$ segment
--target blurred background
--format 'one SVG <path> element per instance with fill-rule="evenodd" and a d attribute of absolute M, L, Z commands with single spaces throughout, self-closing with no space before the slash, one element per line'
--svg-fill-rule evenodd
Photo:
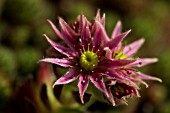
<path fill-rule="evenodd" d="M 63 113 L 67 112 L 72 113 L 136 113 L 170 113 L 170 96 L 168 96 L 170 92 L 170 38 L 170 0 L 92 0 L 89 1 L 85 0 L 0 0 L 0 113 L 43 113 Z M 163 80 L 163 83 L 159 83 L 154 81 L 147 83 L 151 85 L 148 89 L 142 86 L 140 92 L 142 98 L 137 98 L 133 97 L 129 99 L 128 106 L 119 106 L 113 107 L 106 103 L 99 101 L 90 101 L 89 104 L 83 106 L 75 102 L 75 100 L 70 92 L 70 86 L 62 89 L 66 92 L 60 105 L 58 98 L 60 95 L 62 86 L 53 91 L 51 88 L 52 82 L 56 79 L 54 74 L 53 74 L 51 65 L 42 64 L 38 63 L 38 60 L 46 56 L 46 51 L 49 45 L 42 34 L 46 34 L 53 39 L 57 39 L 57 38 L 50 26 L 46 20 L 49 19 L 53 21 L 58 27 L 58 22 L 57 18 L 60 17 L 64 18 L 69 23 L 74 22 L 79 14 L 84 14 L 88 19 L 92 21 L 96 15 L 97 9 L 106 14 L 106 29 L 109 37 L 117 21 L 121 19 L 123 26 L 123 32 L 129 29 L 133 30 L 124 41 L 125 45 L 137 39 L 144 37 L 146 40 L 144 44 L 136 56 L 145 57 L 159 57 L 159 62 L 142 68 L 141 71 L 145 72 L 145 73 L 159 77 Z"/>

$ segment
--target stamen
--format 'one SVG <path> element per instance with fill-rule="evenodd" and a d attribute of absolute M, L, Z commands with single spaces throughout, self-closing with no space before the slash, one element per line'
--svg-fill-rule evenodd
<path fill-rule="evenodd" d="M 85 82 L 85 80 L 83 80 L 82 79 L 81 84 L 84 84 Z"/>
<path fill-rule="evenodd" d="M 79 37 L 79 41 L 82 43 L 81 37 L 80 39 Z"/>
<path fill-rule="evenodd" d="M 90 43 L 88 43 L 88 47 L 87 51 L 90 51 Z"/>
<path fill-rule="evenodd" d="M 107 71 L 104 73 L 109 74 L 109 72 Z"/>
<path fill-rule="evenodd" d="M 85 48 L 83 44 L 82 47 L 83 50 L 81 54 L 83 54 L 84 51 L 85 53 Z"/>

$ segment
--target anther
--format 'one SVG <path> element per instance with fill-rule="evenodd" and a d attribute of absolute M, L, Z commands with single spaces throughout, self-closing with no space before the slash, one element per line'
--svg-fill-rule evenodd
<path fill-rule="evenodd" d="M 109 74 L 109 72 L 107 71 L 104 73 Z"/>
<path fill-rule="evenodd" d="M 129 93 L 129 90 L 126 89 L 126 93 Z"/>
<path fill-rule="evenodd" d="M 95 37 L 91 37 L 92 42 L 94 38 Z"/>
<path fill-rule="evenodd" d="M 81 38 L 79 38 L 79 41 L 82 42 Z"/>
<path fill-rule="evenodd" d="M 81 84 L 84 84 L 85 82 L 85 80 L 83 80 L 82 79 Z"/>
<path fill-rule="evenodd" d="M 74 31 L 76 28 L 74 25 L 73 27 Z"/>

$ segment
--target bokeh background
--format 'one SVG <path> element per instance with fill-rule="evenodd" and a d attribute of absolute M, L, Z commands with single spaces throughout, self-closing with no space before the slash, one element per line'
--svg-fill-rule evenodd
<path fill-rule="evenodd" d="M 50 113 L 67 113 L 65 112 L 74 113 L 123 113 L 170 113 L 170 96 L 168 96 L 170 92 L 170 0 L 91 0 L 87 1 L 83 0 L 0 0 L 0 113 L 41 113 L 45 112 Z M 128 106 L 118 106 L 114 107 L 104 102 L 95 99 L 88 104 L 83 106 L 75 102 L 75 100 L 70 92 L 70 86 L 63 89 L 65 93 L 62 100 L 62 105 L 55 99 L 59 97 L 61 87 L 54 91 L 50 88 L 52 83 L 56 78 L 52 71 L 52 66 L 38 63 L 38 60 L 46 56 L 46 51 L 49 46 L 42 34 L 47 33 L 52 39 L 57 40 L 57 38 L 46 19 L 50 19 L 57 25 L 59 16 L 65 19 L 68 23 L 72 23 L 77 17 L 77 15 L 82 14 L 86 15 L 89 20 L 93 20 L 95 15 L 96 15 L 97 9 L 101 9 L 101 13 L 106 13 L 106 29 L 109 37 L 116 23 L 116 21 L 121 20 L 123 24 L 123 32 L 129 29 L 133 30 L 123 42 L 127 44 L 142 37 L 146 39 L 145 43 L 136 56 L 145 57 L 159 57 L 159 62 L 142 68 L 141 70 L 146 73 L 159 77 L 163 80 L 163 83 L 159 83 L 154 81 L 147 82 L 151 85 L 149 88 L 142 87 L 140 93 L 142 97 L 138 98 L 133 97 L 129 99 Z M 58 73 L 62 74 L 62 71 Z"/>

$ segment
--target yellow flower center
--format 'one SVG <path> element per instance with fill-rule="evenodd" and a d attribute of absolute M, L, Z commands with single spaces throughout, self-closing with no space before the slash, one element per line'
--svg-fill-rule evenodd
<path fill-rule="evenodd" d="M 79 61 L 82 68 L 86 70 L 92 70 L 96 68 L 98 64 L 98 58 L 97 54 L 93 52 L 88 50 L 88 51 L 83 52 L 80 58 L 80 61 Z"/>
<path fill-rule="evenodd" d="M 124 55 L 122 50 L 117 50 L 119 51 L 115 51 L 113 54 L 113 58 L 116 59 L 126 59 L 127 57 L 125 54 Z"/>

